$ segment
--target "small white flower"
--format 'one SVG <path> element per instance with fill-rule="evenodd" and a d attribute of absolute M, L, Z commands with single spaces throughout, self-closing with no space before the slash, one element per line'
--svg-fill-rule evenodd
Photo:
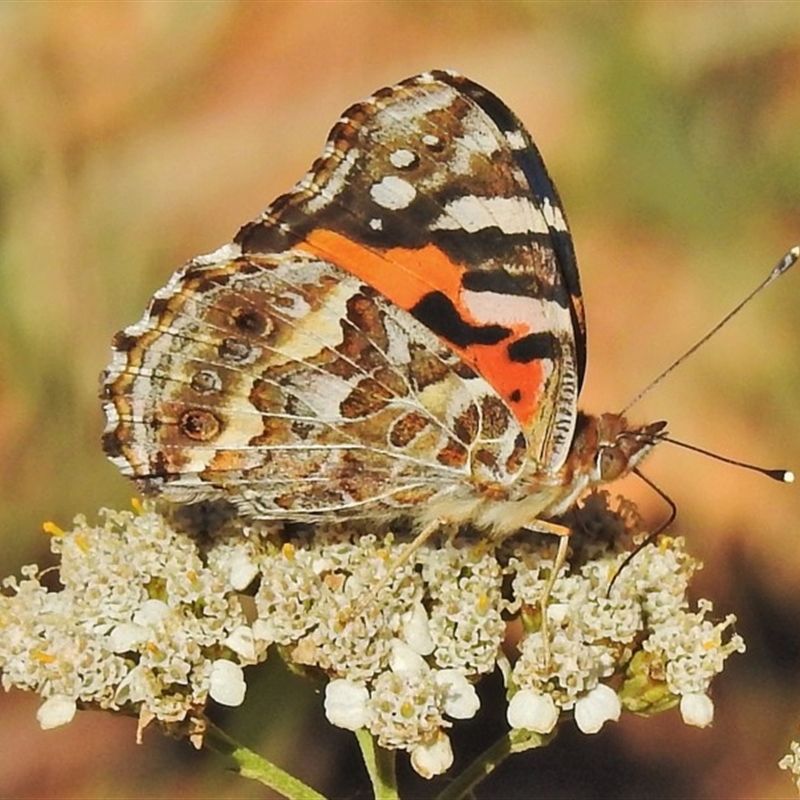
<path fill-rule="evenodd" d="M 125 705 L 129 703 L 140 703 L 152 695 L 152 674 L 144 665 L 139 664 L 128 672 L 126 676 L 122 679 L 116 689 L 114 696 L 114 702 L 119 705 Z"/>
<path fill-rule="evenodd" d="M 446 669 L 435 672 L 435 680 L 438 685 L 447 689 L 444 704 L 444 712 L 450 717 L 456 719 L 468 719 L 473 717 L 480 707 L 480 701 L 474 687 L 458 669 Z"/>
<path fill-rule="evenodd" d="M 333 725 L 354 731 L 364 727 L 368 724 L 370 715 L 367 704 L 369 699 L 369 693 L 365 686 L 357 684 L 345 679 L 333 679 L 326 685 L 324 705 L 326 717 Z"/>
<path fill-rule="evenodd" d="M 547 605 L 547 621 L 553 625 L 561 625 L 568 616 L 570 612 L 570 605 L 567 603 L 558 603 L 554 602 Z"/>
<path fill-rule="evenodd" d="M 559 711 L 551 696 L 529 689 L 521 689 L 511 698 L 507 710 L 507 721 L 512 728 L 528 730 L 543 734 L 549 733 L 554 728 L 559 716 Z"/>
<path fill-rule="evenodd" d="M 233 662 L 226 659 L 217 659 L 212 664 L 211 668 L 209 694 L 216 702 L 228 706 L 240 706 L 244 700 L 246 689 L 246 685 L 242 668 Z"/>
<path fill-rule="evenodd" d="M 167 618 L 170 614 L 169 606 L 161 600 L 153 599 L 149 599 L 142 603 L 140 607 L 133 616 L 133 622 L 137 625 L 149 628 L 153 627 Z"/>
<path fill-rule="evenodd" d="M 713 702 L 707 694 L 701 693 L 690 693 L 682 696 L 680 703 L 680 712 L 684 722 L 689 725 L 700 727 L 706 727 L 712 723 L 714 714 L 714 707 Z"/>
<path fill-rule="evenodd" d="M 399 639 L 394 639 L 391 644 L 391 651 L 389 661 L 390 667 L 393 672 L 402 675 L 416 675 L 426 673 L 430 668 L 420 654 L 413 649 L 410 645 Z"/>
<path fill-rule="evenodd" d="M 411 765 L 416 772 L 423 777 L 428 779 L 446 772 L 453 763 L 453 753 L 449 738 L 446 734 L 440 732 L 432 742 L 418 745 L 411 750 Z"/>
<path fill-rule="evenodd" d="M 236 628 L 222 643 L 238 655 L 250 662 L 255 662 L 256 658 L 255 642 L 252 628 L 246 625 L 243 625 Z"/>
<path fill-rule="evenodd" d="M 431 635 L 429 617 L 422 603 L 418 602 L 414 604 L 411 614 L 403 626 L 403 637 L 410 647 L 422 656 L 429 655 L 435 650 L 435 644 Z"/>
<path fill-rule="evenodd" d="M 793 741 L 790 744 L 790 752 L 779 761 L 778 767 L 783 770 L 790 770 L 795 777 L 795 785 L 800 792 L 800 743 Z"/>
<path fill-rule="evenodd" d="M 274 630 L 274 626 L 270 620 L 261 618 L 259 618 L 253 621 L 251 628 L 255 641 L 256 640 L 263 643 L 270 644 L 273 642 Z"/>
<path fill-rule="evenodd" d="M 249 586 L 259 573 L 258 565 L 254 562 L 249 553 L 240 548 L 231 556 L 229 564 L 229 578 L 231 587 L 238 591 L 242 591 Z"/>
<path fill-rule="evenodd" d="M 411 750 L 419 744 L 432 742 L 440 730 L 449 725 L 444 718 L 445 691 L 436 683 L 434 670 L 428 669 L 421 672 L 399 673 L 389 669 L 380 674 L 373 684 L 369 703 L 370 715 L 369 728 L 382 748 Z"/>
<path fill-rule="evenodd" d="M 621 711 L 621 703 L 615 691 L 610 687 L 604 684 L 598 684 L 583 697 L 576 701 L 574 711 L 575 720 L 578 727 L 583 733 L 589 734 L 598 733 L 605 723 L 610 720 L 618 721 Z"/>
<path fill-rule="evenodd" d="M 54 695 L 46 700 L 39 708 L 37 712 L 37 720 L 41 728 L 45 730 L 54 728 L 68 723 L 73 719 L 77 708 L 75 699 L 62 695 Z"/>
<path fill-rule="evenodd" d="M 135 650 L 140 645 L 147 641 L 148 635 L 148 628 L 131 622 L 119 624 L 113 628 L 109 635 L 109 646 L 112 652 L 117 653 L 124 653 Z"/>

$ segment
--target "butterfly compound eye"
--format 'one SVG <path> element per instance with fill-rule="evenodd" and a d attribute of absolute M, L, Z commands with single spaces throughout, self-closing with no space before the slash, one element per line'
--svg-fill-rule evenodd
<path fill-rule="evenodd" d="M 610 446 L 601 448 L 598 455 L 598 464 L 600 477 L 604 481 L 612 481 L 620 477 L 626 471 L 628 464 L 628 459 L 619 447 L 615 446 Z"/>

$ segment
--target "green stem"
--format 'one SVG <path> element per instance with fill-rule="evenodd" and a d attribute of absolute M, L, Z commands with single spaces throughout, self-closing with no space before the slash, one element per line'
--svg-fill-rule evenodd
<path fill-rule="evenodd" d="M 515 730 L 504 735 L 482 753 L 437 796 L 436 800 L 458 800 L 469 795 L 474 787 L 485 778 L 511 754 L 547 744 L 554 734 L 549 734 L 545 736 L 530 732 Z"/>
<path fill-rule="evenodd" d="M 205 746 L 231 758 L 236 762 L 239 774 L 243 777 L 257 781 L 273 789 L 288 800 L 327 800 L 324 796 L 253 751 L 238 743 L 227 734 L 209 721 L 204 741 Z"/>
<path fill-rule="evenodd" d="M 396 779 L 395 764 L 395 751 L 382 748 L 377 746 L 374 739 L 367 729 L 362 728 L 355 732 L 368 773 L 372 782 L 375 800 L 399 800 L 399 796 Z"/>

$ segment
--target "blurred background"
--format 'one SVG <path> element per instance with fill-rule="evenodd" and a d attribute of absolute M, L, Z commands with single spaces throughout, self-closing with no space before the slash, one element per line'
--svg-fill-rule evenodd
<path fill-rule="evenodd" d="M 66 527 L 76 513 L 128 506 L 133 489 L 101 453 L 97 381 L 115 331 L 138 320 L 151 294 L 188 258 L 215 249 L 307 170 L 341 111 L 377 88 L 432 67 L 455 68 L 497 93 L 525 123 L 540 146 L 566 205 L 581 265 L 589 335 L 589 366 L 582 404 L 590 412 L 617 411 L 759 282 L 787 248 L 800 242 L 800 3 L 280 2 L 210 2 L 49 2 L 0 4 L 0 575 L 15 573 L 27 562 L 52 563 L 40 523 L 49 518 Z M 713 600 L 720 616 L 733 611 L 748 646 L 715 684 L 716 725 L 704 731 L 684 727 L 676 710 L 649 720 L 627 717 L 591 738 L 565 728 L 551 747 L 513 758 L 478 789 L 479 798 L 772 798 L 794 796 L 791 778 L 775 767 L 800 723 L 800 550 L 798 489 L 663 444 L 645 467 L 648 475 L 679 504 L 675 527 L 705 564 L 694 591 Z M 668 419 L 676 437 L 739 459 L 800 470 L 800 273 L 788 274 L 630 412 L 637 420 Z M 269 793 L 225 770 L 224 762 L 151 730 L 137 747 L 134 721 L 86 711 L 66 728 L 42 733 L 35 722 L 37 698 L 14 692 L 0 695 L 0 796 L 20 798 L 269 797 Z M 332 797 L 368 797 L 353 737 L 326 725 L 315 688 L 283 672 L 274 660 L 251 686 L 245 708 L 220 720 L 229 731 Z M 456 727 L 455 750 L 464 759 L 503 728 L 489 708 L 500 687 L 487 680 L 481 721 Z M 665 506 L 635 482 L 620 486 L 656 525 L 666 513 Z M 444 785 L 425 783 L 402 771 L 406 797 L 429 797 Z"/>

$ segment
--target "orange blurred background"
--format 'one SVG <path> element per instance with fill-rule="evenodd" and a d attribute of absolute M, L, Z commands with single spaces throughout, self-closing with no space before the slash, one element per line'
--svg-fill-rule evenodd
<path fill-rule="evenodd" d="M 152 292 L 186 259 L 214 249 L 299 178 L 319 153 L 328 130 L 346 107 L 384 85 L 432 67 L 457 69 L 498 94 L 526 124 L 541 148 L 567 208 L 581 264 L 589 333 L 589 369 L 582 404 L 591 411 L 617 410 L 752 288 L 789 246 L 800 243 L 800 5 L 794 3 L 234 2 L 213 0 L 193 3 L 5 2 L 0 14 L 0 575 L 16 573 L 25 562 L 52 563 L 40 522 L 49 518 L 66 527 L 75 513 L 128 505 L 133 490 L 99 450 L 103 419 L 95 393 L 113 332 L 138 320 Z M 800 539 L 794 527 L 800 505 L 798 490 L 663 444 L 645 472 L 680 505 L 675 527 L 706 565 L 696 584 L 697 595 L 711 597 L 720 616 L 734 611 L 748 646 L 715 684 L 716 726 L 704 732 L 684 727 L 676 710 L 649 721 L 630 717 L 590 738 L 566 729 L 547 750 L 516 756 L 478 789 L 478 797 L 762 798 L 794 796 L 790 776 L 775 767 L 800 723 Z M 800 268 L 780 281 L 630 413 L 641 420 L 667 418 L 676 438 L 769 467 L 800 467 Z M 42 733 L 34 720 L 38 699 L 15 692 L 0 697 L 0 798 L 266 797 L 268 793 L 225 770 L 225 762 L 150 731 L 137 747 L 134 721 L 86 711 L 66 728 Z M 221 721 L 241 739 L 332 797 L 367 797 L 353 738 L 323 722 L 320 695 L 274 663 L 263 670 L 243 709 Z M 656 524 L 666 514 L 663 504 L 634 482 L 622 487 Z M 407 797 L 430 797 L 442 784 L 426 785 L 403 772 Z M 492 725 L 464 727 L 463 753 L 477 746 L 471 737 Z"/>

